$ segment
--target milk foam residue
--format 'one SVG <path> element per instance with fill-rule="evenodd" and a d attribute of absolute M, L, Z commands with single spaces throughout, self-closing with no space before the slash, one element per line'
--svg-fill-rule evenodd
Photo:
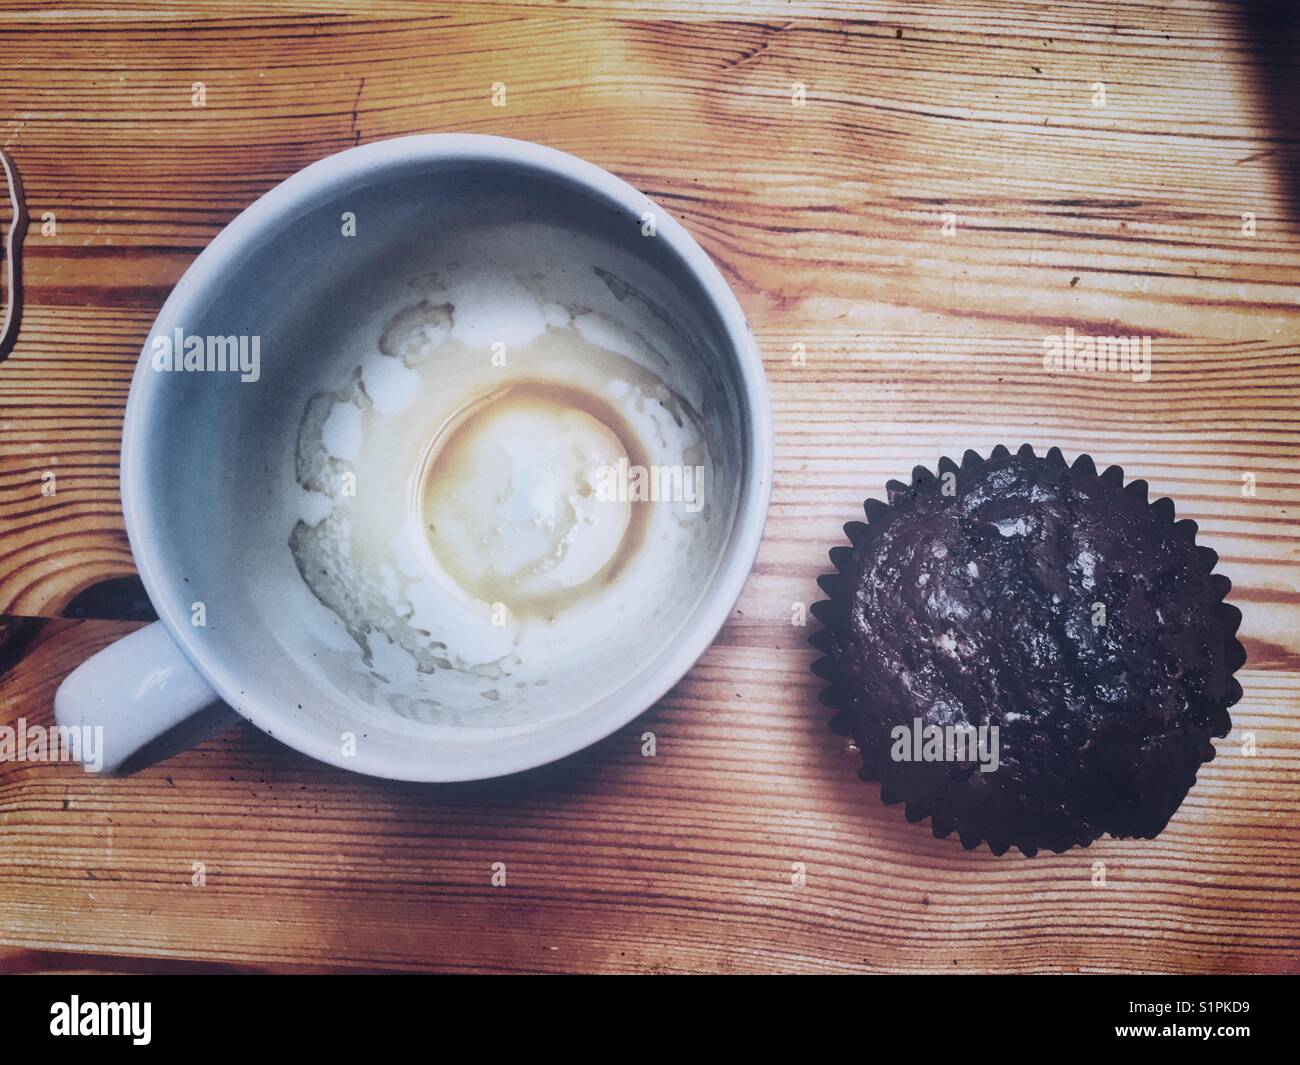
<path fill-rule="evenodd" d="M 651 505 L 593 502 L 595 466 L 709 468 L 708 448 L 698 413 L 655 372 L 668 362 L 648 339 L 591 310 L 545 301 L 533 279 L 516 276 L 441 278 L 433 274 L 421 281 L 419 293 L 389 318 L 373 350 L 361 353 L 347 386 L 314 394 L 305 407 L 297 437 L 296 474 L 302 501 L 289 544 L 304 582 L 350 633 L 376 695 L 391 685 L 395 710 L 416 717 L 469 698 L 495 703 L 506 690 L 546 684 L 548 669 L 573 663 L 592 635 L 646 611 L 671 559 L 689 556 L 691 538 L 711 519 L 707 493 L 701 507 L 666 499 Z M 452 685 L 428 682 L 434 676 L 460 678 Z M 426 710 L 410 710 L 413 690 Z"/>

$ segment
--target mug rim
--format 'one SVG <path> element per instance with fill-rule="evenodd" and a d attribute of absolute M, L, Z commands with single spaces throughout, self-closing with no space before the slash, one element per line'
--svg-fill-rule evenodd
<path fill-rule="evenodd" d="M 274 186 L 236 216 L 195 258 L 167 298 L 146 337 L 131 383 L 122 430 L 120 486 L 127 537 L 144 586 L 172 640 L 219 697 L 250 723 L 312 759 L 378 778 L 423 782 L 443 782 L 488 779 L 532 769 L 583 750 L 619 730 L 656 704 L 689 670 L 714 641 L 738 599 L 752 569 L 765 528 L 773 471 L 773 423 L 766 378 L 757 345 L 735 295 L 709 256 L 674 218 L 633 186 L 591 162 L 537 143 L 481 134 L 439 133 L 399 137 L 350 148 L 313 162 Z M 705 599 L 698 602 L 673 639 L 638 676 L 640 696 L 616 703 L 624 688 L 605 695 L 557 726 L 572 723 L 515 751 L 484 748 L 450 771 L 444 761 L 429 761 L 421 772 L 420 753 L 398 761 L 391 754 L 361 749 L 344 758 L 336 737 L 326 737 L 306 719 L 293 717 L 276 699 L 260 696 L 255 685 L 240 687 L 238 663 L 225 662 L 198 644 L 189 621 L 163 591 L 176 583 L 154 552 L 150 534 L 165 527 L 150 496 L 143 448 L 137 445 L 150 421 L 153 378 L 148 351 L 152 336 L 167 333 L 211 277 L 231 267 L 265 230 L 317 191 L 381 169 L 420 161 L 481 163 L 525 167 L 611 201 L 637 218 L 646 208 L 655 210 L 655 238 L 666 240 L 700 288 L 724 335 L 741 384 L 741 413 L 752 443 L 733 525 Z"/>

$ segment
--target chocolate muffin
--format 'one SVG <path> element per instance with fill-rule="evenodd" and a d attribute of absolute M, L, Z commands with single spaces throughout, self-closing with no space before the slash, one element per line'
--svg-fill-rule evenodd
<path fill-rule="evenodd" d="M 1153 838 L 1163 829 L 1196 779 L 1198 767 L 1215 756 L 1210 737 L 1225 737 L 1231 726 L 1228 710 L 1242 695 L 1233 673 L 1246 659 L 1236 634 L 1241 612 L 1223 602 L 1231 582 L 1212 573 L 1218 555 L 1196 544 L 1196 523 L 1176 520 L 1170 499 L 1148 503 L 1145 481 L 1125 483 L 1122 469 L 1113 465 L 1100 475 L 1086 454 L 1069 467 L 1056 447 L 1041 458 L 1026 444 L 1014 455 L 1000 445 L 987 460 L 968 450 L 960 467 L 944 458 L 935 474 L 917 466 L 910 484 L 888 483 L 888 503 L 866 500 L 867 521 L 844 526 L 852 545 L 830 551 L 837 572 L 819 580 L 830 599 L 812 607 L 824 627 L 811 637 L 824 656 L 812 668 L 830 682 L 821 700 L 836 712 L 831 726 L 853 738 L 861 754 L 861 778 L 880 783 L 884 803 L 905 803 L 908 820 L 930 819 L 936 837 L 956 832 L 968 850 L 985 841 L 996 855 L 1014 845 L 1027 855 L 1088 845 L 1102 835 Z"/>

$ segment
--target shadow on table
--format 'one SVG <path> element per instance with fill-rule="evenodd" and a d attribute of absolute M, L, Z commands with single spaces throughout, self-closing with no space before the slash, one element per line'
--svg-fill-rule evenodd
<path fill-rule="evenodd" d="M 1300 215 L 1300 5 L 1291 0 L 1244 0 L 1236 7 L 1250 48 L 1249 63 L 1271 135 L 1266 154 L 1268 161 L 1276 168 L 1293 211 Z M 1300 220 L 1291 218 L 1292 228 L 1300 228 Z"/>

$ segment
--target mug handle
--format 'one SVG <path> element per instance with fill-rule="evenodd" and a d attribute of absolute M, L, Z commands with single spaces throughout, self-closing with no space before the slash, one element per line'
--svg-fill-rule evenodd
<path fill-rule="evenodd" d="M 239 720 L 183 655 L 161 622 L 154 622 L 99 651 L 68 675 L 55 693 L 55 723 L 71 728 L 102 728 L 95 746 L 97 767 L 83 761 L 83 769 L 114 775 L 130 773 L 186 749 Z"/>

